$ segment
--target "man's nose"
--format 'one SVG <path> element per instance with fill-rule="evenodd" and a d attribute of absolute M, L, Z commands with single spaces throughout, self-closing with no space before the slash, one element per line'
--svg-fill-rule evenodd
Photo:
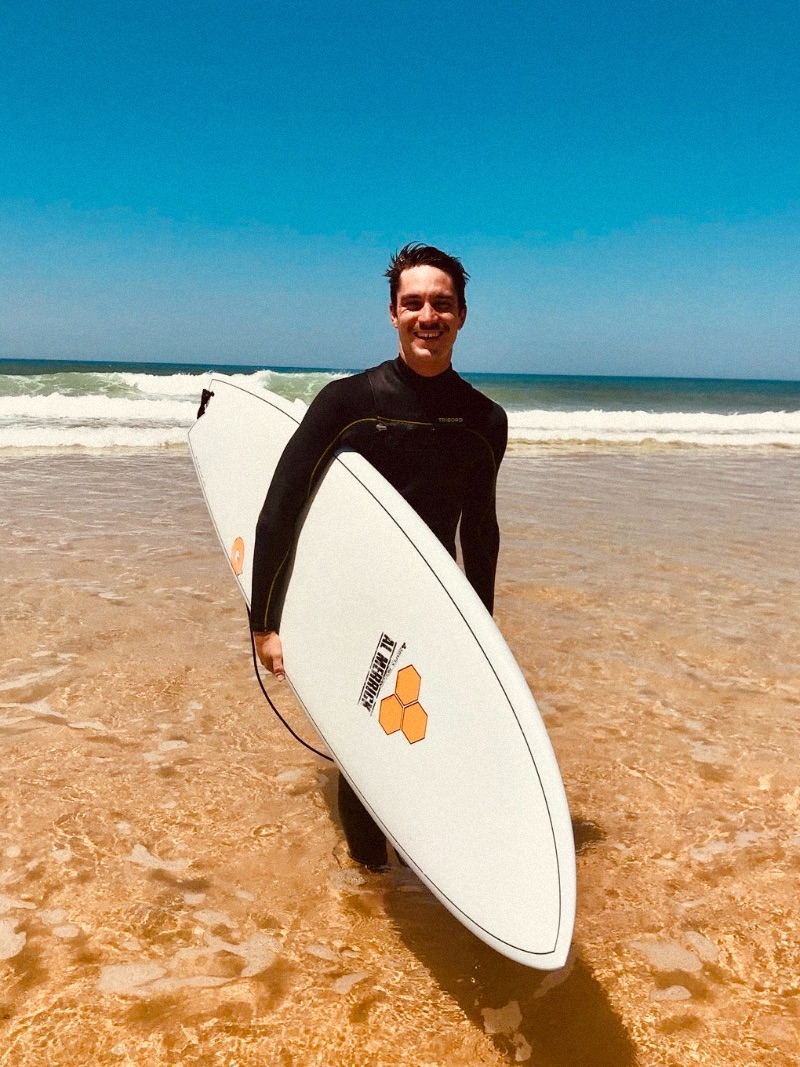
<path fill-rule="evenodd" d="M 436 318 L 436 314 L 435 310 L 429 301 L 426 301 L 420 311 L 419 316 L 420 320 L 427 322 L 428 321 L 434 321 Z"/>

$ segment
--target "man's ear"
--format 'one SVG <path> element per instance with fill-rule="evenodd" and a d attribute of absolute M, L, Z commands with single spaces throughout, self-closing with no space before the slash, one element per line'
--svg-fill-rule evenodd
<path fill-rule="evenodd" d="M 466 320 L 467 316 L 467 306 L 468 305 L 464 304 L 459 313 L 459 329 L 463 326 Z"/>
<path fill-rule="evenodd" d="M 389 313 L 392 324 L 394 328 L 398 328 L 398 320 L 395 307 L 390 301 L 389 308 Z"/>

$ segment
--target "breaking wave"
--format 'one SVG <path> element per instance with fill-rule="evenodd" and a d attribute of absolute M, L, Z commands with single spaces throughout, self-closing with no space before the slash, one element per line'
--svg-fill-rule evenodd
<path fill-rule="evenodd" d="M 160 369 L 156 374 L 129 366 L 124 369 L 64 368 L 51 364 L 41 373 L 0 373 L 0 450 L 127 449 L 156 449 L 182 446 L 197 414 L 201 392 L 208 383 L 210 372 Z M 612 405 L 607 382 L 577 381 L 569 402 L 562 386 L 545 400 L 541 380 L 519 375 L 514 381 L 513 396 L 499 375 L 477 383 L 508 406 L 510 441 L 538 444 L 598 442 L 632 444 L 649 442 L 703 446 L 769 446 L 800 447 L 800 410 L 713 411 L 620 409 L 618 392 Z M 347 376 L 347 372 L 308 370 L 244 370 L 226 376 L 249 388 L 272 390 L 291 400 L 309 402 L 329 380 Z M 749 403 L 776 401 L 753 388 Z M 596 405 L 574 410 L 577 396 Z M 667 391 L 674 404 L 680 394 Z M 693 406 L 687 393 L 686 407 Z"/>

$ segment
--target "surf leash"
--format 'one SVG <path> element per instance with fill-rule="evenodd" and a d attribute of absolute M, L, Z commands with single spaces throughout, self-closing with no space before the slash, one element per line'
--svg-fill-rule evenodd
<path fill-rule="evenodd" d="M 250 629 L 250 614 L 248 609 L 248 628 L 250 632 L 252 657 L 257 681 L 266 700 L 274 713 L 282 724 L 292 736 L 296 740 L 308 750 L 321 758 L 330 762 L 334 762 L 332 757 L 318 750 L 299 736 L 283 716 L 274 703 L 269 695 L 261 677 L 252 629 Z"/>

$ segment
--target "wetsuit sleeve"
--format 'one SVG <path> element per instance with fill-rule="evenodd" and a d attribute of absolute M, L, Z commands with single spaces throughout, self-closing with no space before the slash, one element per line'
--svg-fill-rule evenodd
<path fill-rule="evenodd" d="M 489 612 L 493 611 L 495 578 L 499 548 L 499 528 L 496 510 L 496 487 L 497 473 L 506 448 L 507 440 L 507 418 L 503 409 L 497 406 L 493 413 L 482 461 L 476 469 L 472 486 L 462 511 L 459 534 L 465 573 L 468 580 Z"/>
<path fill-rule="evenodd" d="M 251 627 L 255 632 L 278 631 L 284 587 L 301 515 L 314 487 L 334 454 L 341 434 L 353 420 L 354 396 L 360 390 L 352 378 L 331 382 L 317 395 L 285 449 L 278 463 L 257 523 L 253 557 L 253 577 L 251 603 Z"/>

